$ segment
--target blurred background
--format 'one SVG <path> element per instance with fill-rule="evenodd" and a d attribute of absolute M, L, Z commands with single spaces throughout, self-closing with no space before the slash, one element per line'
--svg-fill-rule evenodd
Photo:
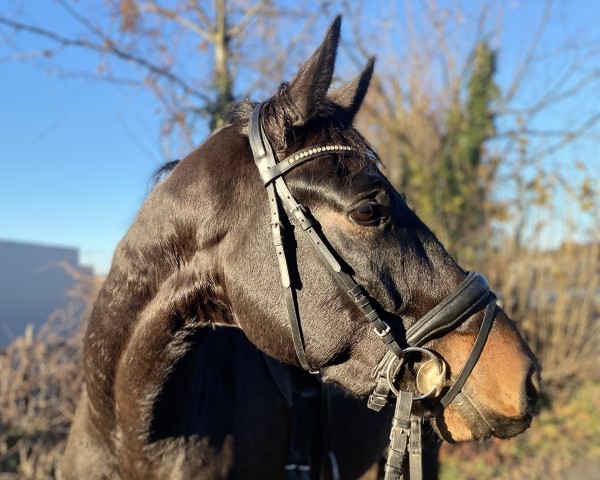
<path fill-rule="evenodd" d="M 336 71 L 337 83 L 354 76 L 372 55 L 377 56 L 375 76 L 356 124 L 382 157 L 386 175 L 461 264 L 485 274 L 542 363 L 542 399 L 531 429 L 513 440 L 442 446 L 440 478 L 595 478 L 600 466 L 600 130 L 600 2 L 557 0 L 502 1 L 404 0 L 289 1 L 265 0 L 17 0 L 0 5 L 0 138 L 2 142 L 0 186 L 0 478 L 55 478 L 81 384 L 81 327 L 110 264 L 113 251 L 148 192 L 150 177 L 165 162 L 183 157 L 204 140 L 234 101 L 267 99 L 317 46 L 334 15 L 343 14 L 342 41 Z"/>

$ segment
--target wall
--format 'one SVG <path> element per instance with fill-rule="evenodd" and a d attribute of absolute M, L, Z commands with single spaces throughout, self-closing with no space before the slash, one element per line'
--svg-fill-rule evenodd
<path fill-rule="evenodd" d="M 65 262 L 76 268 L 80 268 L 77 249 L 71 248 L 57 247 L 6 241 L 0 241 L 0 348 L 4 347 L 15 337 L 23 334 L 27 325 L 32 323 L 35 333 L 56 309 L 66 304 L 66 292 L 75 285 L 75 281 L 61 265 Z"/>

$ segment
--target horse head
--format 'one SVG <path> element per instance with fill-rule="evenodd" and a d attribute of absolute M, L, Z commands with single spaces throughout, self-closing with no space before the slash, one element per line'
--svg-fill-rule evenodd
<path fill-rule="evenodd" d="M 407 346 L 407 332 L 465 282 L 469 275 L 454 261 L 434 235 L 403 200 L 383 174 L 376 153 L 352 125 L 369 86 L 373 68 L 372 60 L 356 78 L 330 92 L 341 23 L 338 18 L 329 29 L 323 42 L 290 82 L 283 84 L 275 95 L 260 105 L 245 101 L 233 107 L 223 126 L 175 168 L 171 175 L 158 185 L 142 209 L 130 236 L 153 252 L 154 267 L 137 276 L 151 279 L 145 288 L 158 293 L 169 306 L 170 329 L 186 325 L 223 325 L 241 328 L 256 346 L 281 361 L 321 371 L 325 381 L 335 382 L 356 396 L 368 396 L 376 386 L 373 373 L 389 351 L 380 337 L 386 335 L 402 348 Z M 422 345 L 445 364 L 443 391 L 454 381 L 468 361 L 485 315 L 489 315 L 491 329 L 465 384 L 434 420 L 440 435 L 450 441 L 514 436 L 529 427 L 536 398 L 537 361 L 512 322 L 500 308 L 483 306 L 467 313 L 449 328 L 429 329 Z M 332 263 L 360 287 L 388 332 L 373 327 L 363 308 L 346 293 Z M 258 171 L 250 137 L 255 128 L 278 165 L 274 174 Z M 393 381 L 397 388 L 418 394 L 413 376 L 426 358 L 415 354 Z M 288 200 L 300 206 L 315 233 L 310 237 L 294 212 L 283 213 Z M 278 255 L 285 256 L 292 296 L 287 299 L 279 265 Z M 289 317 L 295 311 L 299 318 L 299 339 L 293 342 Z M 142 228 L 151 219 L 160 221 L 153 234 L 140 240 Z M 273 223 L 285 242 L 277 251 L 273 244 Z M 319 241 L 335 260 L 324 261 Z M 271 184 L 276 192 L 274 199 L 264 191 Z M 280 209 L 281 217 L 273 221 L 273 208 Z M 288 192 L 274 185 L 281 178 Z M 119 249 L 127 250 L 126 240 Z M 130 267 L 140 269 L 141 262 Z"/>
<path fill-rule="evenodd" d="M 299 364 L 299 354 L 290 331 L 289 309 L 295 307 L 300 319 L 302 353 L 309 368 L 321 371 L 325 380 L 337 383 L 355 395 L 366 396 L 374 389 L 373 371 L 386 354 L 386 347 L 360 307 L 349 297 L 302 230 L 292 212 L 276 222 L 287 242 L 281 253 L 288 258 L 290 288 L 294 288 L 293 307 L 286 302 L 271 233 L 273 199 L 268 197 L 250 145 L 250 117 L 257 105 L 247 101 L 235 106 L 226 119 L 225 126 L 216 131 L 200 148 L 187 157 L 153 193 L 148 204 L 160 205 L 175 245 L 165 258 L 178 268 L 179 282 L 186 282 L 189 296 L 185 305 L 208 323 L 241 327 L 252 342 L 271 356 L 291 364 Z M 383 322 L 399 344 L 406 344 L 406 331 L 461 286 L 467 275 L 385 178 L 375 151 L 351 124 L 366 94 L 373 70 L 373 61 L 353 80 L 329 93 L 341 26 L 338 18 L 329 29 L 323 42 L 290 82 L 282 85 L 277 93 L 259 107 L 257 125 L 277 162 L 292 161 L 296 152 L 307 152 L 306 157 L 323 147 L 331 149 L 293 168 L 282 167 L 266 184 L 283 177 L 293 199 L 308 213 L 320 238 L 345 272 L 363 287 Z M 438 416 L 435 422 L 442 437 L 454 441 L 516 435 L 529 426 L 536 397 L 537 362 L 513 323 L 500 308 L 495 307 L 487 340 L 461 391 Z M 447 365 L 447 384 L 454 380 L 466 363 L 484 318 L 482 307 L 436 335 L 429 335 L 424 345 Z M 423 359 L 418 358 L 395 380 L 399 388 L 416 392 L 412 376 Z"/>

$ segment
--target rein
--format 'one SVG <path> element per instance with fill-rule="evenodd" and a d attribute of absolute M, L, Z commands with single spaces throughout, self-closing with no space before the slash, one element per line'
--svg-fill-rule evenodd
<path fill-rule="evenodd" d="M 308 210 L 293 197 L 284 180 L 284 175 L 296 167 L 321 156 L 354 152 L 353 148 L 343 145 L 321 145 L 303 149 L 278 162 L 262 126 L 261 111 L 264 104 L 259 104 L 253 110 L 249 125 L 249 139 L 255 162 L 267 191 L 271 214 L 270 223 L 289 317 L 294 348 L 300 364 L 307 371 L 317 374 L 307 361 L 297 303 L 296 290 L 292 284 L 285 246 L 286 237 L 281 220 L 282 215 L 293 216 L 309 239 L 312 246 L 339 284 L 361 309 L 365 317 L 372 325 L 376 334 L 387 345 L 388 350 L 372 373 L 376 385 L 368 401 L 368 408 L 379 411 L 395 396 L 396 404 L 390 436 L 390 443 L 385 470 L 385 480 L 394 480 L 402 477 L 405 455 L 408 450 L 409 457 L 410 479 L 417 480 L 422 478 L 421 453 L 421 417 L 411 414 L 414 401 L 421 401 L 432 417 L 439 415 L 461 390 L 479 358 L 492 325 L 495 313 L 496 297 L 490 290 L 486 278 L 475 272 L 470 272 L 457 289 L 407 329 L 403 348 L 389 326 L 382 319 L 363 288 L 348 274 L 344 272 L 336 258 L 338 253 L 329 247 L 323 236 L 315 227 L 314 219 Z M 433 352 L 421 346 L 429 340 L 454 329 L 471 316 L 485 308 L 484 318 L 468 359 L 453 383 L 441 399 L 436 399 L 447 386 L 445 363 Z M 411 354 L 419 354 L 429 358 L 418 370 L 416 381 L 420 395 L 396 389 L 395 382 Z"/>

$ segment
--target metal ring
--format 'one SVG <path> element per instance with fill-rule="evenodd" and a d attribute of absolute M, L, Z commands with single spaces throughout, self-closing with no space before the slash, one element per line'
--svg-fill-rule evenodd
<path fill-rule="evenodd" d="M 436 355 L 431 351 L 421 347 L 409 347 L 402 350 L 406 355 L 412 353 L 420 353 L 425 355 L 429 357 L 435 364 L 440 375 L 444 372 L 439 361 Z M 390 390 L 398 397 L 400 393 L 399 390 L 395 388 L 391 374 L 392 365 L 394 364 L 394 360 L 390 361 L 386 370 L 386 377 Z M 425 394 L 413 397 L 413 401 L 416 401 L 424 399 L 432 395 L 436 391 L 435 387 Z"/>

